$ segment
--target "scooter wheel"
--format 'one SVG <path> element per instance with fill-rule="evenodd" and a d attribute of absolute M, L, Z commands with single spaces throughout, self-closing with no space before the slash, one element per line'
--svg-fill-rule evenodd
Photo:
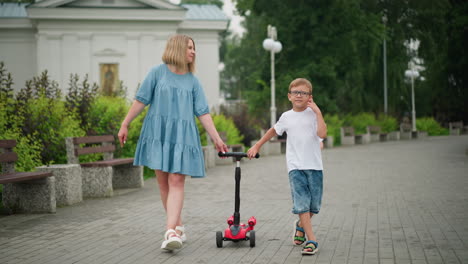
<path fill-rule="evenodd" d="M 223 246 L 223 233 L 221 231 L 217 231 L 216 234 L 216 244 L 218 248 L 222 248 Z"/>
<path fill-rule="evenodd" d="M 249 232 L 250 236 L 249 234 L 250 247 L 255 247 L 255 232 L 256 231 L 252 230 Z"/>

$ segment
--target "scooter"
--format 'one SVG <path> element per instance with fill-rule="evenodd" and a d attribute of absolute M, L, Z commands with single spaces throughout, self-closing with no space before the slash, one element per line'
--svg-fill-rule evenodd
<path fill-rule="evenodd" d="M 227 219 L 228 228 L 226 228 L 224 232 L 224 237 L 222 231 L 216 231 L 216 244 L 218 248 L 223 248 L 223 241 L 230 241 L 234 242 L 245 241 L 250 241 L 250 247 L 255 247 L 255 232 L 254 227 L 256 224 L 256 219 L 253 215 L 248 221 L 248 225 L 240 222 L 240 215 L 239 211 L 240 205 L 240 185 L 241 175 L 240 160 L 245 157 L 247 157 L 247 154 L 243 152 L 228 152 L 224 153 L 220 152 L 218 154 L 219 157 L 232 157 L 236 160 L 235 179 L 235 209 L 234 214 Z M 254 157 L 259 159 L 259 153 Z"/>

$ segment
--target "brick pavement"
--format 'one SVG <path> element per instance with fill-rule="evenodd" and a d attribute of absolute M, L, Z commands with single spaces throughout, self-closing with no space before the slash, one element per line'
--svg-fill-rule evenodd
<path fill-rule="evenodd" d="M 234 166 L 218 166 L 208 170 L 208 177 L 204 179 L 189 179 L 186 184 L 186 200 L 184 212 L 188 239 L 182 250 L 172 253 L 163 252 L 159 249 L 165 226 L 162 208 L 154 179 L 146 181 L 144 189 L 122 191 L 114 198 L 87 200 L 77 205 L 59 208 L 55 214 L 0 216 L 0 263 L 87 263 L 315 263 L 383 263 L 468 263 L 468 156 L 464 153 L 468 147 L 468 136 L 438 137 L 408 141 L 398 141 L 323 150 L 325 173 L 325 188 L 322 212 L 312 219 L 320 245 L 320 252 L 314 256 L 300 256 L 300 248 L 291 244 L 292 223 L 295 218 L 290 212 L 291 203 L 284 156 L 270 156 L 255 160 L 242 162 L 241 205 L 241 220 L 245 222 L 252 215 L 257 216 L 256 247 L 251 249 L 247 243 L 225 242 L 221 250 L 215 246 L 215 231 L 224 230 L 226 218 L 233 212 L 234 184 Z"/>

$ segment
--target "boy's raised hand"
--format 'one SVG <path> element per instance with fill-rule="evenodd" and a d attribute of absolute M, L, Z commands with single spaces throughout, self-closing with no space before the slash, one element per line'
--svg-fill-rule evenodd
<path fill-rule="evenodd" d="M 309 100 L 307 104 L 307 106 L 311 108 L 314 112 L 319 113 L 317 112 L 321 112 L 319 108 L 315 102 L 314 103 L 313 96 L 311 95 Z"/>

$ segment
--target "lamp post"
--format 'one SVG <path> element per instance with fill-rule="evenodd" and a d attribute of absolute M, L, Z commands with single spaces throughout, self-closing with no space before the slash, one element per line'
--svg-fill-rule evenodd
<path fill-rule="evenodd" d="M 268 25 L 267 30 L 268 37 L 263 42 L 263 48 L 268 51 L 270 51 L 271 67 L 271 109 L 270 107 L 271 115 L 271 127 L 275 126 L 276 120 L 276 116 L 275 95 L 275 69 L 274 64 L 275 58 L 274 54 L 280 52 L 282 48 L 282 46 L 280 42 L 276 40 L 277 38 L 277 32 L 275 26 Z"/>
<path fill-rule="evenodd" d="M 416 118 L 415 103 L 414 84 L 414 79 L 418 77 L 419 77 L 419 73 L 415 68 L 414 62 L 410 60 L 409 65 L 409 69 L 405 71 L 405 76 L 411 78 L 411 85 L 412 89 L 411 93 L 412 99 L 412 131 L 415 132 L 416 132 Z"/>
<path fill-rule="evenodd" d="M 387 67 L 386 48 L 386 37 L 385 39 L 386 32 L 385 28 L 386 30 L 387 17 L 385 13 L 382 18 L 383 26 L 384 24 L 383 47 L 383 69 L 384 89 L 384 113 L 387 114 L 388 112 L 387 93 Z"/>

